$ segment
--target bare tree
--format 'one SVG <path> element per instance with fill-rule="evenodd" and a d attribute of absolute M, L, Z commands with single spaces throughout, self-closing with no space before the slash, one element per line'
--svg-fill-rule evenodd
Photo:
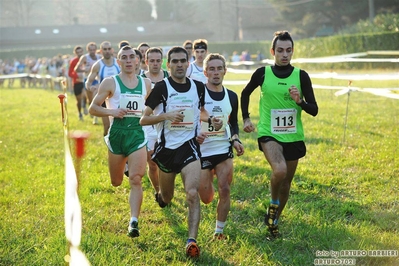
<path fill-rule="evenodd" d="M 39 0 L 6 0 L 1 2 L 1 25 L 6 26 L 16 26 L 18 27 L 29 26 L 33 14 L 38 5 Z"/>
<path fill-rule="evenodd" d="M 94 10 L 90 10 L 90 12 L 84 12 L 84 8 L 80 2 L 78 1 L 53 0 L 55 4 L 54 12 L 55 16 L 55 19 L 62 25 L 68 25 L 83 24 L 82 20 L 85 16 L 94 14 Z"/>
<path fill-rule="evenodd" d="M 119 3 L 111 0 L 102 0 L 103 4 L 101 5 L 100 3 L 99 9 L 101 14 L 104 19 L 102 22 L 103 23 L 109 24 L 116 23 L 117 20 L 114 11 L 116 10 L 116 6 L 115 3 Z"/>

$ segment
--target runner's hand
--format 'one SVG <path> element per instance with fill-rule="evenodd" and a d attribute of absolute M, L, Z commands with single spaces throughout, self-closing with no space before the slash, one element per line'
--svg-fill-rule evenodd
<path fill-rule="evenodd" d="M 250 119 L 251 118 L 248 118 L 244 120 L 244 126 L 243 130 L 248 133 L 255 131 L 255 128 L 252 123 Z"/>

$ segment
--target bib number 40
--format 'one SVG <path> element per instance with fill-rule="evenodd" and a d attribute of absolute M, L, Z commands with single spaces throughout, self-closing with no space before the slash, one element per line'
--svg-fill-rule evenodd
<path fill-rule="evenodd" d="M 125 108 L 131 110 L 138 110 L 138 103 L 135 101 L 131 101 L 127 102 L 127 103 Z"/>

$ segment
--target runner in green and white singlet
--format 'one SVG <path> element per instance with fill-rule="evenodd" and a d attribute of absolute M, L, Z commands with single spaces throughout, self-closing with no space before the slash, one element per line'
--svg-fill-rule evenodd
<path fill-rule="evenodd" d="M 133 237 L 139 237 L 138 219 L 143 198 L 143 192 L 141 180 L 145 173 L 146 167 L 146 151 L 145 147 L 146 143 L 143 130 L 139 123 L 144 107 L 144 100 L 151 90 L 151 80 L 136 76 L 135 69 L 137 63 L 134 50 L 129 46 L 123 46 L 118 53 L 117 61 L 121 69 L 121 73 L 114 76 L 105 78 L 101 83 L 90 107 L 90 113 L 95 116 L 102 117 L 110 117 L 111 126 L 109 131 L 105 138 L 108 149 L 108 160 L 111 182 L 113 186 L 118 186 L 122 184 L 126 162 L 128 162 L 128 166 L 130 190 L 129 202 L 131 214 L 128 229 L 128 236 Z M 104 101 L 106 101 L 106 107 L 101 106 Z"/>

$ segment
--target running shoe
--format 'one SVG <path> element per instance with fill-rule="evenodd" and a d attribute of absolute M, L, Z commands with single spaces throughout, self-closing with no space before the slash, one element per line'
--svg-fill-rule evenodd
<path fill-rule="evenodd" d="M 272 240 L 280 237 L 281 236 L 279 232 L 279 229 L 277 224 L 273 225 L 268 227 L 268 229 L 270 234 L 271 235 L 267 237 L 268 240 Z"/>
<path fill-rule="evenodd" d="M 228 236 L 227 236 L 222 233 L 214 233 L 213 238 L 213 240 L 228 240 Z"/>
<path fill-rule="evenodd" d="M 192 239 L 188 239 L 186 246 L 186 255 L 189 257 L 194 258 L 198 258 L 200 255 L 200 250 L 196 242 L 196 240 Z"/>
<path fill-rule="evenodd" d="M 275 204 L 270 204 L 266 214 L 265 217 L 265 222 L 268 227 L 270 233 L 272 237 L 273 238 L 277 238 L 279 235 L 279 231 L 278 226 L 276 221 L 277 219 L 278 212 L 278 208 L 279 206 Z"/>
<path fill-rule="evenodd" d="M 83 116 L 80 112 L 79 116 L 79 120 L 81 121 L 85 120 L 83 118 Z"/>
<path fill-rule="evenodd" d="M 129 224 L 128 231 L 127 235 L 132 238 L 134 238 L 139 236 L 139 232 L 138 223 L 137 221 L 134 221 Z"/>

